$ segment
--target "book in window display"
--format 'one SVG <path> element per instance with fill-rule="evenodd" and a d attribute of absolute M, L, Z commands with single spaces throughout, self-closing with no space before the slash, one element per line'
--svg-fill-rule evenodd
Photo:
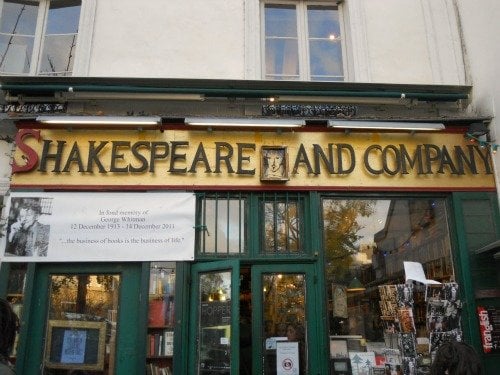
<path fill-rule="evenodd" d="M 399 308 L 399 320 L 402 334 L 403 333 L 416 333 L 413 315 L 413 311 L 410 307 Z"/>

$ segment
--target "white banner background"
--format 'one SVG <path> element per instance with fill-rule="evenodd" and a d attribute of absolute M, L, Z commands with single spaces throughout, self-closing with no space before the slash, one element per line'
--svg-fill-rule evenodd
<path fill-rule="evenodd" d="M 195 215 L 195 195 L 191 193 L 159 193 L 154 192 L 142 193 L 25 193 L 13 192 L 8 198 L 2 217 L 6 224 L 0 244 L 0 262 L 26 262 L 35 261 L 39 262 L 114 261 L 177 261 L 194 259 Z M 42 207 L 42 213 L 38 219 L 44 232 L 48 232 L 48 245 L 45 257 L 38 254 L 14 255 L 14 250 L 7 252 L 11 243 L 9 233 L 14 232 L 21 207 L 29 201 L 38 201 Z"/>

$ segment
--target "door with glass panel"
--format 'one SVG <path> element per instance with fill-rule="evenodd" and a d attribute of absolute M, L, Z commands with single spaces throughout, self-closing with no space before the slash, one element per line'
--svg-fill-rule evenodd
<path fill-rule="evenodd" d="M 135 263 L 120 264 L 100 264 L 83 266 L 62 264 L 54 265 L 37 264 L 34 284 L 33 295 L 28 327 L 29 337 L 26 344 L 26 361 L 23 365 L 22 373 L 31 374 L 37 373 L 58 375 L 87 373 L 107 375 L 125 373 L 141 373 L 143 369 L 142 347 L 138 347 L 139 339 L 144 329 L 140 324 L 140 311 L 138 304 L 140 300 L 141 266 Z"/>
<path fill-rule="evenodd" d="M 270 264 L 252 266 L 252 302 L 254 333 L 253 359 L 254 373 L 263 374 L 303 374 L 315 373 L 313 369 L 316 365 L 313 359 L 318 353 L 311 353 L 309 349 L 318 345 L 311 342 L 316 340 L 314 336 L 316 316 L 313 268 L 311 264 Z"/>
<path fill-rule="evenodd" d="M 194 264 L 192 267 L 190 332 L 189 336 L 192 341 L 189 346 L 189 369 L 187 373 L 203 375 L 222 374 L 237 374 L 239 366 L 239 321 L 238 317 L 239 305 L 239 262 L 235 260 L 226 260 Z"/>

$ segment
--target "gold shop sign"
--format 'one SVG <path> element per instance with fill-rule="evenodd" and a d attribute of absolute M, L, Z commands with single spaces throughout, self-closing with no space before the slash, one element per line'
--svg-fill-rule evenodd
<path fill-rule="evenodd" d="M 414 188 L 440 191 L 467 190 L 495 190 L 491 157 L 488 150 L 467 142 L 461 134 L 439 133 L 359 133 L 315 132 L 216 132 L 179 130 L 155 131 L 129 131 L 45 130 L 21 129 L 16 136 L 17 148 L 13 163 L 12 187 L 89 188 L 105 187 L 153 189 L 175 187 L 186 189 L 234 187 L 257 188 L 288 187 L 310 189 L 373 189 L 408 190 Z"/>

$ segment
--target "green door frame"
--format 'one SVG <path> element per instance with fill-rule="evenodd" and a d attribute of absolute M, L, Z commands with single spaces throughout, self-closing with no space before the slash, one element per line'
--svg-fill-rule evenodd
<path fill-rule="evenodd" d="M 199 296 L 200 292 L 199 283 L 200 274 L 208 272 L 222 271 L 231 270 L 231 317 L 230 340 L 230 370 L 231 374 L 237 374 L 239 371 L 239 300 L 240 262 L 235 258 L 230 260 L 224 260 L 198 263 L 194 263 L 191 268 L 191 286 L 190 307 L 189 338 L 190 342 L 189 346 L 188 363 L 188 374 L 197 374 L 197 367 L 198 359 L 197 352 L 199 336 L 198 334 L 199 304 Z"/>
<path fill-rule="evenodd" d="M 31 301 L 24 308 L 19 348 L 16 365 L 16 371 L 20 374 L 31 374 L 40 373 L 43 357 L 44 341 L 49 299 L 49 276 L 53 274 L 120 274 L 121 278 L 120 286 L 119 305 L 115 374 L 143 373 L 145 361 L 145 336 L 147 300 L 141 301 L 141 290 L 145 281 L 147 289 L 147 277 L 144 277 L 144 271 L 147 267 L 140 263 L 87 263 L 83 264 L 75 263 L 53 263 L 47 264 L 41 263 L 29 265 L 27 282 L 31 285 L 27 288 L 30 295 L 26 297 L 26 301 Z"/>
<path fill-rule="evenodd" d="M 252 265 L 252 310 L 253 342 L 253 353 L 252 351 L 253 362 L 257 367 L 254 371 L 255 374 L 261 374 L 263 370 L 262 367 L 262 361 L 254 359 L 262 358 L 263 354 L 262 341 L 263 323 L 261 317 L 254 312 L 262 312 L 262 298 L 261 291 L 263 290 L 262 279 L 262 274 L 267 273 L 304 273 L 306 276 L 306 297 L 305 304 L 307 321 L 306 322 L 307 344 L 308 348 L 319 348 L 322 344 L 322 335 L 318 332 L 320 316 L 322 316 L 318 310 L 317 295 L 317 280 L 314 264 L 300 263 L 272 263 L 274 264 L 256 265 Z M 321 364 L 323 359 L 321 350 L 308 350 L 308 374 L 318 374 L 325 369 Z"/>
<path fill-rule="evenodd" d="M 497 370 L 500 354 L 484 354 L 479 331 L 479 323 L 476 310 L 478 303 L 475 293 L 475 285 L 479 280 L 473 279 L 477 276 L 471 267 L 471 256 L 475 256 L 475 251 L 482 246 L 492 242 L 500 237 L 500 211 L 496 192 L 458 192 L 452 194 L 451 199 L 453 207 L 453 216 L 455 223 L 453 227 L 454 235 L 457 239 L 457 250 L 454 255 L 458 268 L 457 273 L 463 290 L 466 303 L 463 307 L 462 314 L 463 331 L 465 340 L 473 345 L 482 359 L 484 373 L 488 374 Z M 474 204 L 481 202 L 490 208 L 490 212 L 483 212 L 484 215 L 490 215 L 491 223 L 483 222 L 476 217 L 474 212 L 470 212 L 463 206 L 467 202 Z M 498 306 L 500 302 L 498 298 L 485 299 L 489 305 Z"/>

